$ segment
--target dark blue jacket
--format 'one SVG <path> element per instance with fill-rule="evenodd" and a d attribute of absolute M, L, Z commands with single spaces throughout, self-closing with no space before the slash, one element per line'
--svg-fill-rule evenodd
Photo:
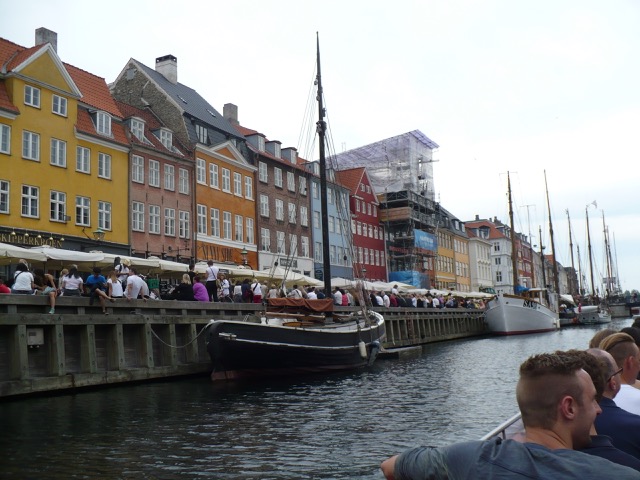
<path fill-rule="evenodd" d="M 636 470 L 640 471 L 640 460 L 629 454 L 615 447 L 609 437 L 604 435 L 594 435 L 596 436 L 591 436 L 592 442 L 590 446 L 580 450 L 584 453 L 601 457 L 609 460 L 615 463 L 627 466 Z"/>
<path fill-rule="evenodd" d="M 613 445 L 617 448 L 639 459 L 640 459 L 640 416 L 629 412 L 618 407 L 613 400 L 603 397 L 599 404 L 603 412 L 596 417 L 595 424 L 596 431 L 600 435 L 605 435 L 611 438 Z"/>

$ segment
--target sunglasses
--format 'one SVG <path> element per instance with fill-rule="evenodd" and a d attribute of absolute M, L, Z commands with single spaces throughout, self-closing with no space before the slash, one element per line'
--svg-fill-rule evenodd
<path fill-rule="evenodd" d="M 609 381 L 615 376 L 623 372 L 623 368 L 621 368 L 608 377 L 607 382 Z"/>

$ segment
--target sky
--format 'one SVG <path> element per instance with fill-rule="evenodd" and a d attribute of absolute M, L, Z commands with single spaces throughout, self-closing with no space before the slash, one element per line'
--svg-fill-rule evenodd
<path fill-rule="evenodd" d="M 322 79 L 332 140 L 338 151 L 355 148 L 417 129 L 441 146 L 433 157 L 435 199 L 460 220 L 495 217 L 508 224 L 507 171 L 511 175 L 516 230 L 532 236 L 532 243 L 551 252 L 545 185 L 546 176 L 557 261 L 571 267 L 569 231 L 571 227 L 575 266 L 589 276 L 585 217 L 588 211 L 595 281 L 605 274 L 604 224 L 608 230 L 614 266 L 624 290 L 640 289 L 640 252 L 636 245 L 640 222 L 640 208 L 634 198 L 639 180 L 637 139 L 640 120 L 640 2 L 633 0 L 606 2 L 599 0 L 397 0 L 393 2 L 351 0 L 312 2 L 302 0 L 218 1 L 113 0 L 109 2 L 22 0 L 3 10 L 0 20 L 0 36 L 23 46 L 33 46 L 36 28 L 45 27 L 58 33 L 58 53 L 64 61 L 113 82 L 131 57 L 153 68 L 156 57 L 171 54 L 178 58 L 178 81 L 198 91 L 219 112 L 227 102 L 238 106 L 240 123 L 303 153 L 302 126 L 315 72 L 316 31 L 320 37 Z"/>

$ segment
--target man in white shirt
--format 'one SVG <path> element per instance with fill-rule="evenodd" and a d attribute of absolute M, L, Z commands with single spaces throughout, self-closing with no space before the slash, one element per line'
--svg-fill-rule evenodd
<path fill-rule="evenodd" d="M 640 390 L 633 386 L 640 371 L 640 350 L 631 336 L 625 333 L 615 333 L 605 338 L 600 344 L 600 348 L 610 353 L 615 360 L 618 367 L 624 369 L 620 375 L 621 381 L 621 386 L 620 390 L 615 398 L 616 405 L 622 409 L 640 416 Z"/>
<path fill-rule="evenodd" d="M 300 299 L 303 298 L 301 291 L 299 290 L 297 285 L 294 285 L 293 288 L 287 295 L 288 298 Z"/>
<path fill-rule="evenodd" d="M 212 260 L 207 261 L 206 276 L 206 284 L 205 284 L 209 297 L 210 301 L 218 302 L 217 287 L 217 281 L 219 270 L 217 266 L 215 266 Z"/>
<path fill-rule="evenodd" d="M 382 296 L 383 302 L 384 307 L 389 308 L 390 306 L 390 299 L 386 292 L 382 292 Z"/>
<path fill-rule="evenodd" d="M 145 289 L 146 284 L 143 279 L 139 276 L 135 267 L 129 267 L 129 275 L 127 281 L 126 296 L 127 300 L 137 299 L 140 294 L 144 295 Z"/>
<path fill-rule="evenodd" d="M 437 296 L 434 296 L 432 300 L 433 309 L 434 308 L 439 308 L 440 304 L 440 302 Z"/>
<path fill-rule="evenodd" d="M 342 305 L 342 294 L 338 288 L 336 288 L 333 294 L 333 300 L 334 305 Z"/>
<path fill-rule="evenodd" d="M 307 293 L 307 297 L 309 300 L 313 300 L 317 299 L 317 295 L 315 289 L 315 287 L 311 287 L 308 291 Z"/>
<path fill-rule="evenodd" d="M 227 278 L 226 279 L 224 274 L 219 274 L 220 282 L 221 293 L 223 298 L 221 299 L 224 301 L 233 301 L 230 297 L 230 283 L 228 279 Z"/>

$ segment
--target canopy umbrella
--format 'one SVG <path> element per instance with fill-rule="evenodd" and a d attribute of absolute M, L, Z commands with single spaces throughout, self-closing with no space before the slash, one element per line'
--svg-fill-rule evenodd
<path fill-rule="evenodd" d="M 47 258 L 43 253 L 13 245 L 10 244 L 0 243 L 0 265 L 8 265 L 16 263 L 21 259 L 34 262 L 39 262 L 44 263 Z"/>
<path fill-rule="evenodd" d="M 48 246 L 39 246 L 30 248 L 30 250 L 44 254 L 46 258 L 45 261 L 47 268 L 56 267 L 63 268 L 67 268 L 72 264 L 76 264 L 79 271 L 88 271 L 105 260 L 103 252 L 82 252 L 70 250 L 60 249 Z"/>

